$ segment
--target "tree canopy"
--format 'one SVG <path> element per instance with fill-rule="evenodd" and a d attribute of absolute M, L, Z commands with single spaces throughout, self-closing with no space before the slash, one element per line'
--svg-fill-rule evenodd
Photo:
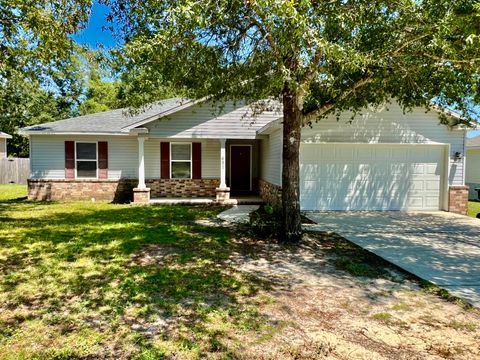
<path fill-rule="evenodd" d="M 399 0 L 394 1 L 338 0 L 328 1 L 299 0 L 103 0 L 110 5 L 125 40 L 125 46 L 121 54 L 125 72 L 141 74 L 141 80 L 131 84 L 131 90 L 139 94 L 152 94 L 160 84 L 167 83 L 184 90 L 188 96 L 255 100 L 280 95 L 284 104 L 283 135 L 283 186 L 282 191 L 284 236 L 292 241 L 300 237 L 300 219 L 298 173 L 298 157 L 301 127 L 328 114 L 348 110 L 358 111 L 369 104 L 380 104 L 394 97 L 405 108 L 419 105 L 429 108 L 432 99 L 444 106 L 452 106 L 461 112 L 467 124 L 473 119 L 472 104 L 480 103 L 479 85 L 480 43 L 480 4 L 475 0 Z"/>
<path fill-rule="evenodd" d="M 87 22 L 92 0 L 74 0 L 56 1 L 6 0 L 0 2 L 0 130 L 10 133 L 15 137 L 9 143 L 9 150 L 13 155 L 28 156 L 28 140 L 15 134 L 15 130 L 19 127 L 69 116 L 71 110 L 78 102 L 83 90 L 81 68 L 78 55 L 80 49 L 71 38 L 71 35 L 79 31 Z"/>

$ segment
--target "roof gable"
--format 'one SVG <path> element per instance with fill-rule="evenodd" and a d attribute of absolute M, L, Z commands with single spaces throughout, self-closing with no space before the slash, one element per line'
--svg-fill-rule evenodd
<path fill-rule="evenodd" d="M 282 117 L 282 113 L 280 103 L 276 102 L 272 101 L 250 104 L 240 101 L 235 102 L 231 101 L 224 102 L 220 106 L 214 103 L 207 101 L 177 112 L 173 113 L 169 116 L 160 118 L 145 125 L 148 130 L 149 136 L 164 138 L 209 138 L 252 139 L 256 138 L 258 130 L 268 124 Z"/>
<path fill-rule="evenodd" d="M 138 124 L 149 122 L 166 114 L 176 111 L 180 108 L 184 108 L 196 103 L 190 99 L 172 98 L 149 105 L 145 110 L 137 113 L 133 113 L 127 108 L 113 110 L 81 116 L 66 119 L 52 122 L 35 125 L 19 129 L 19 133 L 24 135 L 41 134 L 110 134 L 127 135 L 130 128 L 134 127 Z"/>

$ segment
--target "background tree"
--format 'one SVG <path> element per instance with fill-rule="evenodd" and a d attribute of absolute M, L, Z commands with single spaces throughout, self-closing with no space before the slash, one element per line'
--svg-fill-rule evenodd
<path fill-rule="evenodd" d="M 121 101 L 119 98 L 120 86 L 120 82 L 102 77 L 102 73 L 96 67 L 90 68 L 89 78 L 87 82 L 85 97 L 79 106 L 78 111 L 80 115 L 88 114 L 105 111 L 112 109 L 121 108 Z"/>
<path fill-rule="evenodd" d="M 81 68 L 78 55 L 79 49 L 69 36 L 80 30 L 87 22 L 92 2 L 88 0 L 64 0 L 60 1 L 38 0 L 1 0 L 0 5 L 0 130 L 12 134 L 13 138 L 9 143 L 9 151 L 12 155 L 23 156 L 28 155 L 28 140 L 15 134 L 16 128 L 69 116 L 72 109 L 77 106 L 83 90 Z"/>
<path fill-rule="evenodd" d="M 302 127 L 329 114 L 349 110 L 356 112 L 369 104 L 378 105 L 395 97 L 404 108 L 421 105 L 428 108 L 433 98 L 442 105 L 456 107 L 465 116 L 467 124 L 472 118 L 470 105 L 480 103 L 479 86 L 479 8 L 476 0 L 395 0 L 372 1 L 362 0 L 325 1 L 305 0 L 104 0 L 112 9 L 111 19 L 115 18 L 126 44 L 122 54 L 125 73 L 142 73 L 142 81 L 130 83 L 131 91 L 141 95 L 155 93 L 161 81 L 183 90 L 189 96 L 197 98 L 209 95 L 216 99 L 245 99 L 252 101 L 272 96 L 280 96 L 283 104 L 283 136 L 282 219 L 284 240 L 298 240 L 301 234 L 299 195 L 299 147 Z"/>

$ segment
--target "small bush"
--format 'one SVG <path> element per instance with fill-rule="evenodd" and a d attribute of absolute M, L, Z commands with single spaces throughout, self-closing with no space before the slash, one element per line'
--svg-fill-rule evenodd
<path fill-rule="evenodd" d="M 255 234 L 259 236 L 266 237 L 275 237 L 280 234 L 281 224 L 281 216 L 280 211 L 271 205 L 267 204 L 262 206 L 257 210 L 250 214 L 250 225 Z"/>

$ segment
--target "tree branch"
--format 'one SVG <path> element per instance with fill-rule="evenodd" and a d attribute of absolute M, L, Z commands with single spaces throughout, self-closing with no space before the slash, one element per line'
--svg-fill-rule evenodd
<path fill-rule="evenodd" d="M 480 62 L 480 58 L 474 58 L 466 60 L 448 59 L 440 57 L 426 53 L 418 53 L 415 55 L 426 57 L 436 61 L 442 64 L 438 64 L 440 65 L 445 65 L 445 63 L 450 63 L 454 65 L 472 65 L 478 62 Z"/>
<path fill-rule="evenodd" d="M 347 90 L 335 98 L 331 101 L 325 104 L 319 108 L 308 113 L 303 115 L 302 124 L 303 126 L 323 115 L 334 108 L 337 103 L 347 98 L 353 94 L 358 89 L 365 86 L 373 81 L 372 77 L 367 77 L 358 81 L 354 84 Z"/>
<path fill-rule="evenodd" d="M 310 63 L 307 71 L 304 75 L 302 80 L 300 84 L 299 90 L 297 93 L 297 105 L 300 110 L 303 110 L 303 107 L 306 93 L 309 88 L 312 81 L 314 80 L 315 76 L 318 72 L 316 68 L 323 54 L 318 48 Z"/>

